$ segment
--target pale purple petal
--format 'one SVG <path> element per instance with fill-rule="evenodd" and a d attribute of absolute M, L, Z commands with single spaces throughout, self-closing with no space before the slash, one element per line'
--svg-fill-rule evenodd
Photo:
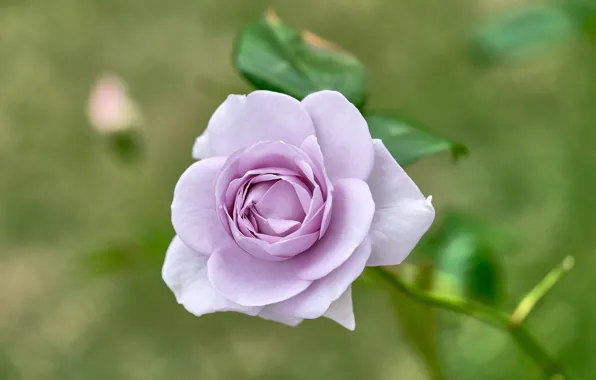
<path fill-rule="evenodd" d="M 230 224 L 231 229 L 234 239 L 238 245 L 245 251 L 256 258 L 268 261 L 279 261 L 291 258 L 309 249 L 318 239 L 318 232 L 299 234 L 291 234 L 284 238 L 276 239 L 272 239 L 270 243 L 260 239 L 243 235 L 239 229 L 234 224 Z M 265 236 L 259 235 L 262 239 Z"/>
<path fill-rule="evenodd" d="M 260 233 L 256 233 L 256 237 L 259 239 L 264 241 L 265 242 L 270 244 L 278 242 L 282 240 L 284 238 L 277 236 L 264 234 Z M 272 261 L 280 261 L 278 260 L 269 260 Z M 260 257 L 256 255 L 255 255 L 255 257 Z M 266 250 L 262 250 L 265 252 L 266 252 Z"/>
<path fill-rule="evenodd" d="M 297 273 L 300 278 L 307 280 L 317 280 L 327 275 L 346 261 L 354 251 L 364 240 L 368 234 L 375 209 L 375 205 L 367 184 L 363 181 L 356 179 L 343 179 L 334 183 L 334 196 L 331 214 L 331 222 L 325 235 L 312 248 L 293 259 L 297 264 Z"/>
<path fill-rule="evenodd" d="M 218 209 L 218 215 L 227 230 L 230 230 L 226 223 L 227 218 L 226 214 L 232 211 L 230 208 L 229 199 L 233 199 L 232 192 L 226 197 L 230 185 L 235 179 L 243 177 L 248 171 L 261 169 L 265 167 L 273 167 L 290 170 L 297 173 L 300 170 L 297 165 L 297 161 L 306 163 L 311 160 L 306 154 L 297 147 L 277 141 L 278 142 L 265 142 L 259 143 L 246 149 L 235 153 L 227 159 L 221 170 L 215 186 L 216 202 Z"/>
<path fill-rule="evenodd" d="M 224 297 L 216 291 L 207 278 L 207 266 L 208 256 L 202 255 L 194 251 L 184 244 L 179 238 L 175 237 L 168 249 L 162 271 L 162 277 L 176 297 L 177 301 L 185 307 L 188 311 L 197 316 L 220 311 L 233 311 L 255 316 L 261 311 L 262 307 L 248 307 L 237 304 Z"/>
<path fill-rule="evenodd" d="M 431 202 L 424 197 L 418 188 L 387 150 L 380 140 L 375 140 L 375 166 L 368 181 L 376 205 L 376 209 L 370 231 L 370 235 L 373 247 L 371 257 L 367 265 L 371 266 L 392 265 L 400 264 L 408 255 L 431 225 L 434 219 L 435 212 Z"/>
<path fill-rule="evenodd" d="M 282 315 L 276 312 L 272 306 L 265 306 L 261 311 L 258 316 L 264 319 L 273 321 L 285 324 L 289 326 L 296 326 L 304 320 L 298 318 L 290 317 Z"/>
<path fill-rule="evenodd" d="M 333 91 L 320 91 L 307 96 L 302 102 L 312 119 L 315 127 L 317 139 L 322 151 L 327 172 L 332 181 L 343 178 L 356 178 L 364 180 L 370 175 L 374 161 L 374 153 L 371 136 L 366 121 L 356 107 L 347 100 L 341 93 Z"/>
<path fill-rule="evenodd" d="M 327 190 L 328 188 L 326 203 L 322 219 L 320 230 L 320 237 L 322 237 L 326 232 L 329 225 L 330 217 L 330 213 L 332 205 L 332 193 L 333 187 L 329 180 L 324 164 L 324 159 L 317 140 L 315 136 L 310 136 L 301 144 L 301 149 L 305 151 L 313 161 L 322 168 L 324 174 Z"/>
<path fill-rule="evenodd" d="M 347 329 L 353 331 L 355 328 L 355 318 L 353 308 L 352 296 L 351 291 L 351 287 L 349 287 L 340 298 L 331 305 L 323 316 L 333 320 Z"/>
<path fill-rule="evenodd" d="M 311 199 L 311 194 L 309 190 L 304 183 L 300 181 L 294 177 L 284 177 L 284 179 L 290 183 L 294 188 L 294 189 L 304 212 L 307 213 L 308 211 Z"/>
<path fill-rule="evenodd" d="M 309 214 L 302 225 L 300 229 L 290 236 L 312 233 L 320 230 L 323 218 L 323 214 L 325 207 L 321 205 L 318 210 Z"/>
<path fill-rule="evenodd" d="M 266 191 L 254 206 L 262 216 L 267 218 L 286 219 L 301 221 L 305 215 L 301 204 L 292 185 L 288 182 L 283 180 L 279 180 Z"/>
<path fill-rule="evenodd" d="M 303 291 L 310 285 L 311 281 L 300 279 L 295 275 L 293 263 L 289 260 L 276 262 L 265 261 L 255 258 L 238 247 L 233 245 L 215 251 L 210 257 L 207 264 L 209 280 L 223 296 L 241 305 L 248 306 L 263 306 L 283 301 L 290 298 Z"/>
<path fill-rule="evenodd" d="M 367 181 L 376 204 L 378 208 L 391 203 L 396 199 L 407 198 L 422 200 L 426 198 L 421 192 L 418 187 L 401 167 L 386 148 L 381 139 L 374 139 L 373 144 L 375 153 L 374 166 L 372 171 Z"/>
<path fill-rule="evenodd" d="M 311 159 L 319 168 L 325 170 L 324 161 L 323 155 L 316 136 L 312 135 L 307 137 L 302 143 L 300 147 Z"/>
<path fill-rule="evenodd" d="M 333 188 L 331 187 L 328 193 L 327 199 L 325 205 L 322 215 L 322 218 L 320 232 L 320 237 L 322 237 L 326 233 L 330 223 L 331 217 L 331 212 L 333 204 Z"/>
<path fill-rule="evenodd" d="M 220 105 L 211 118 L 206 131 L 208 138 L 209 154 L 213 156 L 227 156 L 238 150 L 255 144 L 262 141 L 281 141 L 298 146 L 302 143 L 307 136 L 314 134 L 314 130 L 311 119 L 299 101 L 287 95 L 268 91 L 255 91 L 246 96 L 240 95 L 231 95 Z"/>
<path fill-rule="evenodd" d="M 297 229 L 301 226 L 300 222 L 293 220 L 279 219 L 269 218 L 267 220 L 268 224 L 275 234 L 280 235 L 286 234 L 292 230 Z"/>
<path fill-rule="evenodd" d="M 172 222 L 178 236 L 190 247 L 199 252 L 209 254 L 214 250 L 214 246 L 231 240 L 217 216 L 214 188 L 216 178 L 225 160 L 224 158 L 210 158 L 193 163 L 181 176 L 175 188 L 173 201 L 171 206 L 172 212 Z"/>
<path fill-rule="evenodd" d="M 203 159 L 212 156 L 209 147 L 208 137 L 206 132 L 203 132 L 195 141 L 192 151 L 192 157 L 197 160 Z"/>
<path fill-rule="evenodd" d="M 409 254 L 432 224 L 434 217 L 434 208 L 429 200 L 401 199 L 390 205 L 378 210 L 375 214 L 370 232 L 370 236 L 373 243 L 373 252 L 367 264 L 369 266 L 383 266 L 400 264 Z"/>
<path fill-rule="evenodd" d="M 367 237 L 356 249 L 346 262 L 326 276 L 313 282 L 311 286 L 303 292 L 291 298 L 276 305 L 275 309 L 282 314 L 305 319 L 314 319 L 323 315 L 333 302 L 337 300 L 363 271 L 370 256 L 371 250 L 371 245 L 370 241 Z"/>

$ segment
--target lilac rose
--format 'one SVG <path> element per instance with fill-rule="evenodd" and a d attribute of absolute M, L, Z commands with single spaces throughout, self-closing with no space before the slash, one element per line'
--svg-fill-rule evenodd
<path fill-rule="evenodd" d="M 289 96 L 269 91 L 256 91 L 246 96 L 230 95 L 213 115 L 204 133 L 196 141 L 192 155 L 199 160 L 185 171 L 176 185 L 172 207 L 172 223 L 177 234 L 167 252 L 162 274 L 180 304 L 196 316 L 221 311 L 234 311 L 291 325 L 323 316 L 332 319 L 352 331 L 355 325 L 350 284 L 369 266 L 396 265 L 404 260 L 434 220 L 434 208 L 387 150 L 380 139 L 372 139 L 365 120 L 356 107 L 338 92 L 324 91 L 311 94 L 301 102 Z"/>

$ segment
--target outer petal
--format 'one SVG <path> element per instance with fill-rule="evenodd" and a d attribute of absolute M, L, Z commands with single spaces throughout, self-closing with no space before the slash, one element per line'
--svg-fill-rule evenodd
<path fill-rule="evenodd" d="M 259 307 L 247 307 L 239 305 L 227 299 L 218 293 L 208 280 L 207 275 L 207 264 L 208 256 L 202 255 L 194 251 L 184 244 L 179 238 L 175 237 L 168 249 L 162 271 L 162 277 L 175 295 L 178 302 L 183 305 L 188 311 L 197 316 L 220 311 L 235 311 L 255 316 L 263 309 Z"/>
<path fill-rule="evenodd" d="M 203 132 L 195 141 L 192 151 L 192 157 L 197 160 L 207 158 L 211 156 L 208 139 L 207 133 Z"/>
<path fill-rule="evenodd" d="M 271 306 L 265 306 L 262 310 L 258 315 L 260 317 L 267 320 L 270 320 L 281 323 L 291 326 L 295 326 L 301 323 L 303 319 L 285 316 L 276 312 Z"/>
<path fill-rule="evenodd" d="M 207 154 L 211 156 L 227 156 L 238 150 L 252 145 L 262 141 L 282 141 L 299 147 L 307 136 L 314 134 L 313 124 L 309 116 L 299 101 L 285 94 L 267 91 L 255 91 L 247 95 L 230 95 L 218 108 L 210 119 L 206 132 L 207 147 L 203 149 L 198 149 L 200 155 Z"/>
<path fill-rule="evenodd" d="M 338 300 L 346 290 L 352 283 L 363 271 L 370 256 L 371 250 L 371 245 L 370 241 L 367 237 L 345 263 L 325 277 L 316 281 L 305 291 L 290 299 L 280 303 L 275 306 L 275 310 L 285 315 L 308 319 L 314 319 L 323 315 L 334 301 Z"/>
<path fill-rule="evenodd" d="M 352 297 L 351 292 L 351 287 L 349 287 L 340 298 L 331 305 L 324 315 L 326 317 L 333 320 L 347 329 L 353 331 L 355 328 L 355 319 L 353 309 Z"/>
<path fill-rule="evenodd" d="M 373 250 L 368 266 L 393 265 L 401 263 L 408 255 L 431 225 L 434 219 L 434 209 L 430 201 L 424 197 L 416 185 L 394 159 L 380 140 L 374 140 L 375 154 L 375 166 L 368 181 L 376 206 L 376 210 L 370 232 Z"/>
<path fill-rule="evenodd" d="M 283 301 L 290 298 L 303 291 L 310 285 L 311 281 L 300 279 L 295 275 L 292 260 L 274 262 L 261 260 L 252 256 L 236 245 L 231 245 L 225 248 L 215 251 L 210 257 L 208 263 L 208 275 L 211 282 L 220 293 L 227 298 L 239 304 L 247 306 L 263 306 Z"/>
<path fill-rule="evenodd" d="M 368 235 L 375 209 L 371 193 L 366 183 L 357 179 L 344 179 L 334 183 L 334 194 L 330 225 L 324 236 L 308 250 L 295 258 L 297 265 L 297 273 L 300 278 L 307 280 L 317 280 L 327 275 L 344 263 Z"/>
<path fill-rule="evenodd" d="M 366 179 L 369 175 L 373 166 L 374 158 L 374 153 L 371 136 L 366 121 L 356 107 L 352 104 L 339 92 L 331 91 L 319 91 L 308 96 L 301 102 L 309 113 L 314 123 L 317 138 L 323 154 L 326 168 L 330 178 L 334 181 L 343 178 L 351 178 Z"/>
<path fill-rule="evenodd" d="M 201 253 L 210 254 L 214 249 L 215 244 L 222 244 L 231 240 L 220 221 L 217 215 L 214 188 L 218 173 L 226 158 L 210 158 L 196 162 L 183 173 L 176 186 L 172 206 L 172 223 L 178 235 L 189 247 Z"/>

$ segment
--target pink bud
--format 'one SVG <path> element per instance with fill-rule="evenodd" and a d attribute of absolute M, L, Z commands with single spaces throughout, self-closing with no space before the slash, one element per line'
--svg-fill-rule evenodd
<path fill-rule="evenodd" d="M 130 128 L 139 124 L 139 117 L 134 104 L 128 94 L 125 82 L 117 76 L 113 75 L 104 75 L 97 80 L 92 88 L 88 104 L 88 117 L 91 123 L 99 132 L 106 133 L 118 132 Z"/>

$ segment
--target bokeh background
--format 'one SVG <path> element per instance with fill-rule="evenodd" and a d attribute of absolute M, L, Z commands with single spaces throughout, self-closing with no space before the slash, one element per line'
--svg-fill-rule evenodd
<path fill-rule="evenodd" d="M 405 298 L 391 299 L 384 289 L 362 282 L 355 287 L 356 331 L 350 332 L 328 320 L 307 321 L 296 329 L 233 313 L 194 317 L 181 308 L 160 278 L 160 265 L 170 236 L 169 207 L 176 179 L 191 162 L 190 152 L 194 139 L 204 128 L 211 114 L 229 93 L 248 93 L 252 88 L 235 72 L 230 59 L 235 35 L 271 5 L 289 25 L 314 31 L 357 55 L 370 71 L 368 107 L 397 110 L 421 121 L 429 130 L 466 144 L 472 153 L 455 164 L 444 154 L 421 160 L 407 170 L 425 193 L 432 194 L 439 219 L 450 208 L 474 214 L 506 233 L 512 241 L 498 256 L 504 268 L 504 310 L 511 310 L 520 298 L 568 253 L 576 258 L 576 266 L 531 315 L 527 327 L 548 352 L 559 359 L 575 379 L 596 379 L 593 361 L 596 351 L 595 248 L 596 174 L 596 45 L 583 35 L 522 57 L 480 66 L 469 55 L 469 38 L 479 26 L 506 10 L 538 0 L 378 0 L 280 1 L 273 3 L 260 0 L 1 0 L 0 5 L 0 380 L 92 379 L 316 380 L 541 379 L 537 366 L 515 347 L 507 334 L 464 318 L 439 311 L 428 323 L 429 310 Z M 86 101 L 93 82 L 104 71 L 119 73 L 126 81 L 143 114 L 145 150 L 142 164 L 121 165 L 105 148 L 105 144 L 86 119 Z M 103 250 L 134 252 L 116 262 L 100 258 Z M 407 260 L 415 264 L 419 251 Z"/>

